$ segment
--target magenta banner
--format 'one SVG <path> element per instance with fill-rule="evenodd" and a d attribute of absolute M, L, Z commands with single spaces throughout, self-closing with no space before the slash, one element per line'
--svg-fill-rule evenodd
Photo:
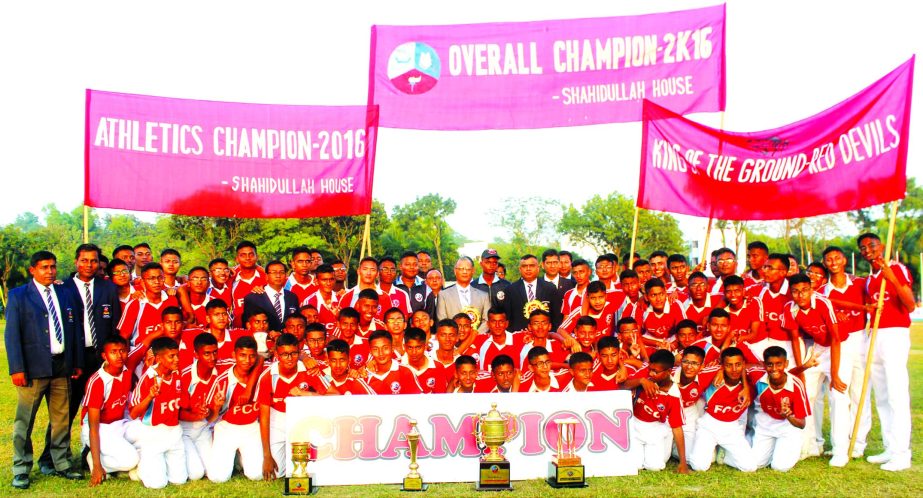
<path fill-rule="evenodd" d="M 86 90 L 85 204 L 89 206 L 200 216 L 261 218 L 314 217 L 367 214 L 371 210 L 374 155 L 378 122 L 377 106 L 338 107 L 249 104 L 179 99 Z"/>
<path fill-rule="evenodd" d="M 725 108 L 725 5 L 699 9 L 635 16 L 531 22 L 433 26 L 372 26 L 369 102 L 381 106 L 381 126 L 407 129 L 462 130 L 540 128 L 640 121 L 643 99 L 649 99 L 682 113 L 719 111 Z"/>
<path fill-rule="evenodd" d="M 907 159 L 914 57 L 856 95 L 814 116 L 787 126 L 762 132 L 740 133 L 725 132 L 699 124 L 651 102 L 644 102 L 643 138 L 638 199 L 638 206 L 647 209 L 729 220 L 768 220 L 796 218 L 848 211 L 901 199 L 905 196 Z"/>

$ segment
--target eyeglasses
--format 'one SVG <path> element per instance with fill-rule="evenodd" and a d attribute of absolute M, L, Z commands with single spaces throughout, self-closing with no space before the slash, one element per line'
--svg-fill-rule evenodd
<path fill-rule="evenodd" d="M 286 358 L 288 359 L 293 358 L 298 356 L 298 351 L 293 351 L 291 352 L 277 352 L 276 355 L 281 358 Z"/>
<path fill-rule="evenodd" d="M 166 277 L 162 276 L 157 276 L 155 277 L 146 277 L 142 279 L 146 281 L 153 282 L 164 281 Z"/>
<path fill-rule="evenodd" d="M 682 359 L 681 364 L 685 366 L 697 366 L 701 365 L 701 362 L 699 362 L 688 360 L 683 360 Z"/>
<path fill-rule="evenodd" d="M 127 270 L 123 270 L 113 271 L 112 274 L 114 276 L 129 275 L 130 273 L 130 271 L 126 269 Z"/>
<path fill-rule="evenodd" d="M 719 264 L 728 264 L 736 262 L 736 258 L 722 258 L 715 261 Z"/>
<path fill-rule="evenodd" d="M 268 275 L 278 276 L 282 276 L 286 275 L 287 272 L 285 271 L 271 271 L 266 273 L 268 273 Z"/>
<path fill-rule="evenodd" d="M 536 367 L 543 368 L 549 367 L 551 366 L 551 362 L 550 360 L 547 360 L 543 361 L 537 361 L 531 364 Z"/>

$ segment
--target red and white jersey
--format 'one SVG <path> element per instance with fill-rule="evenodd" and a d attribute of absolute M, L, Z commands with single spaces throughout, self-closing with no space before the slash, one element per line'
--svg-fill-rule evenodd
<path fill-rule="evenodd" d="M 549 338 L 547 338 L 542 346 L 547 350 L 550 361 L 557 363 L 565 363 L 570 354 L 570 350 L 565 349 L 562 343 Z M 529 352 L 532 348 L 537 346 L 534 338 L 532 342 L 523 344 L 518 356 L 519 365 L 526 366 L 529 364 L 527 358 Z M 514 334 L 515 335 L 529 333 L 526 331 Z M 514 356 L 514 362 L 517 360 Z"/>
<path fill-rule="evenodd" d="M 747 370 L 747 375 L 754 387 L 754 405 L 757 411 L 755 418 L 757 425 L 774 420 L 779 421 L 787 419 L 781 413 L 782 403 L 788 404 L 791 410 L 796 418 L 803 418 L 811 414 L 811 406 L 804 386 L 800 379 L 793 375 L 789 374 L 783 387 L 777 390 L 773 388 L 765 369 L 758 367 L 752 367 Z"/>
<path fill-rule="evenodd" d="M 350 378 L 348 377 L 341 381 L 338 381 L 332 378 L 329 367 L 323 370 L 330 380 L 331 385 L 342 395 L 373 395 L 377 393 L 362 379 L 358 378 Z"/>
<path fill-rule="evenodd" d="M 352 369 L 358 369 L 364 367 L 368 363 L 370 352 L 368 342 L 357 335 L 354 335 L 352 342 L 349 342 L 349 367 Z"/>
<path fill-rule="evenodd" d="M 724 308 L 730 315 L 729 331 L 733 336 L 738 337 L 750 334 L 752 325 L 755 321 L 758 325 L 760 331 L 757 337 L 748 342 L 758 342 L 766 338 L 766 332 L 764 324 L 764 316 L 762 304 L 759 300 L 750 297 L 746 297 L 742 307 L 734 311 L 728 303 Z"/>
<path fill-rule="evenodd" d="M 368 368 L 368 377 L 365 382 L 370 386 L 372 390 L 381 395 L 396 394 L 422 394 L 424 391 L 417 378 L 410 369 L 405 366 L 400 365 L 397 360 L 393 360 L 390 369 L 382 374 L 375 373 L 372 368 Z"/>
<path fill-rule="evenodd" d="M 88 424 L 88 412 L 90 408 L 100 409 L 100 424 L 107 424 L 124 419 L 131 391 L 131 373 L 124 365 L 121 374 L 113 376 L 102 367 L 88 379 L 84 396 L 82 401 L 81 424 Z"/>
<path fill-rule="evenodd" d="M 884 298 L 880 321 L 879 328 L 891 328 L 895 327 L 906 328 L 910 326 L 910 310 L 906 310 L 898 297 L 897 290 L 892 283 L 886 280 L 880 270 L 870 274 L 866 281 L 866 302 L 877 305 L 882 281 L 886 282 L 884 294 Z M 912 278 L 906 267 L 898 262 L 894 261 L 889 264 L 898 281 L 903 285 L 912 286 Z"/>
<path fill-rule="evenodd" d="M 359 337 L 367 340 L 372 332 L 379 330 L 386 330 L 385 323 L 380 320 L 380 319 L 374 318 L 367 327 L 363 328 L 361 324 L 358 327 L 356 335 Z M 339 330 L 334 330 L 337 335 Z M 340 338 L 339 335 L 335 338 Z"/>
<path fill-rule="evenodd" d="M 160 384 L 159 393 L 150 403 L 140 419 L 143 424 L 150 426 L 162 425 L 171 426 L 178 426 L 180 409 L 188 409 L 189 405 L 188 393 L 182 387 L 180 373 L 175 371 L 166 377 L 161 377 L 157 372 L 157 364 L 148 368 L 144 373 L 132 392 L 130 403 L 131 408 L 137 406 L 148 396 L 153 385 Z"/>
<path fill-rule="evenodd" d="M 592 379 L 583 390 L 579 389 L 574 386 L 574 380 L 571 376 L 571 380 L 562 388 L 560 392 L 588 392 L 597 391 L 596 386 L 592 383 Z"/>
<path fill-rule="evenodd" d="M 674 383 L 666 392 L 660 391 L 653 397 L 648 396 L 643 388 L 637 388 L 633 409 L 634 418 L 646 422 L 655 422 L 668 423 L 673 428 L 681 427 L 685 422 L 684 414 L 678 386 Z"/>
<path fill-rule="evenodd" d="M 566 317 L 569 316 L 572 311 L 576 309 L 581 309 L 583 300 L 585 293 L 585 289 L 580 291 L 575 287 L 565 292 L 562 301 L 562 316 Z"/>
<path fill-rule="evenodd" d="M 474 341 L 473 346 L 477 352 L 478 369 L 483 370 L 489 370 L 492 361 L 496 357 L 502 354 L 506 354 L 512 358 L 516 369 L 520 367 L 519 362 L 519 353 L 523 345 L 521 335 L 512 333 L 507 331 L 504 336 L 504 343 L 499 343 L 495 342 L 491 334 L 479 335 Z"/>
<path fill-rule="evenodd" d="M 269 406 L 279 412 L 286 412 L 286 406 L 285 399 L 294 387 L 306 392 L 311 391 L 321 395 L 326 393 L 330 385 L 328 380 L 318 375 L 310 375 L 302 362 L 298 361 L 295 373 L 285 378 L 280 372 L 278 362 L 274 362 L 267 368 L 262 371 L 258 379 L 253 398 L 262 406 Z"/>
<path fill-rule="evenodd" d="M 762 278 L 754 277 L 751 270 L 747 270 L 742 276 L 744 283 L 744 287 L 746 288 L 750 287 L 764 284 L 764 280 Z"/>
<path fill-rule="evenodd" d="M 643 313 L 647 306 L 646 302 L 640 297 L 634 302 L 627 298 L 624 300 L 616 315 L 616 324 L 621 318 L 632 317 L 639 323 L 641 323 Z"/>
<path fill-rule="evenodd" d="M 318 322 L 324 325 L 327 330 L 328 337 L 337 327 L 337 321 L 340 310 L 340 300 L 335 293 L 331 293 L 329 301 L 325 301 L 320 291 L 318 290 L 301 301 L 301 305 L 313 305 L 318 311 Z"/>
<path fill-rule="evenodd" d="M 613 309 L 621 311 L 627 300 L 627 296 L 617 284 L 611 284 L 607 290 L 606 297 L 607 302 L 611 303 Z"/>
<path fill-rule="evenodd" d="M 162 323 L 162 313 L 167 307 L 180 305 L 174 296 L 170 296 L 162 290 L 160 303 L 152 303 L 145 298 L 131 300 L 125 307 L 118 326 L 120 335 L 128 340 L 131 347 L 139 343 L 158 325 Z"/>
<path fill-rule="evenodd" d="M 425 362 L 422 368 L 418 369 L 409 364 L 406 354 L 401 359 L 401 365 L 406 367 L 415 375 L 424 394 L 439 393 L 445 393 L 447 389 L 447 376 L 446 367 L 439 363 L 428 357 L 424 356 Z M 454 376 L 454 365 L 451 372 Z"/>
<path fill-rule="evenodd" d="M 189 405 L 193 408 L 199 405 L 207 405 L 207 398 L 212 386 L 218 375 L 217 369 L 213 368 L 205 379 L 201 378 L 198 372 L 196 359 L 190 366 L 183 369 L 181 376 L 181 384 L 183 389 L 188 393 L 189 399 Z"/>
<path fill-rule="evenodd" d="M 669 299 L 678 303 L 682 303 L 689 299 L 689 293 L 688 286 L 679 287 L 674 283 L 670 280 L 667 284 L 667 288 L 668 298 Z"/>
<path fill-rule="evenodd" d="M 789 284 L 787 280 L 783 280 L 781 287 L 778 293 L 772 292 L 768 284 L 765 284 L 747 289 L 748 293 L 756 299 L 762 304 L 764 320 L 764 325 L 768 338 L 780 341 L 785 341 L 790 340 L 789 334 L 782 326 L 781 322 L 785 306 L 791 302 Z"/>
<path fill-rule="evenodd" d="M 721 351 L 718 347 L 713 344 L 713 338 L 709 336 L 695 342 L 691 345 L 701 347 L 706 353 L 703 362 L 704 366 L 714 365 L 719 363 Z"/>
<path fill-rule="evenodd" d="M 692 406 L 696 404 L 709 385 L 711 384 L 721 367 L 717 365 L 712 366 L 703 367 L 697 376 L 688 383 L 684 385 L 680 384 L 682 375 L 680 367 L 674 367 L 672 374 L 674 385 L 678 386 L 680 392 L 683 408 Z"/>
<path fill-rule="evenodd" d="M 310 275 L 310 278 L 308 282 L 304 284 L 298 283 L 293 274 L 288 277 L 284 289 L 292 291 L 296 295 L 298 303 L 302 303 L 311 295 L 318 291 L 318 286 L 316 278 Z"/>
<path fill-rule="evenodd" d="M 510 391 L 501 391 L 497 385 L 495 380 L 490 372 L 484 371 L 480 371 L 477 376 L 473 390 L 476 393 L 489 393 L 512 392 Z"/>
<path fill-rule="evenodd" d="M 408 292 L 392 284 L 390 288 L 387 292 L 382 291 L 387 297 L 389 301 L 389 307 L 397 307 L 404 313 L 405 317 L 410 315 L 411 311 L 410 297 Z M 383 309 L 382 314 L 387 311 L 387 309 Z M 383 316 L 378 317 L 383 319 Z"/>
<path fill-rule="evenodd" d="M 705 412 L 709 414 L 717 420 L 727 422 L 738 420 L 741 416 L 746 417 L 747 410 L 747 406 L 743 406 L 738 399 L 744 384 L 747 380 L 745 376 L 740 382 L 733 386 L 729 386 L 726 382 L 719 387 L 709 384 L 702 395 L 705 402 Z"/>
<path fill-rule="evenodd" d="M 617 309 L 611 302 L 607 301 L 600 313 L 591 313 L 587 315 L 593 318 L 596 322 L 597 333 L 596 337 L 611 336 L 613 333 L 615 313 Z M 582 309 L 579 308 L 572 311 L 562 322 L 559 328 L 564 329 L 573 336 L 577 322 L 582 316 Z"/>
<path fill-rule="evenodd" d="M 242 318 L 244 306 L 244 299 L 251 292 L 254 287 L 266 287 L 266 276 L 262 268 L 257 267 L 254 274 L 248 279 L 243 278 L 238 272 L 235 276 L 231 287 L 232 305 L 234 309 L 233 326 L 239 328 L 243 327 Z"/>
<path fill-rule="evenodd" d="M 224 395 L 225 401 L 219 411 L 222 420 L 235 425 L 245 425 L 257 422 L 259 414 L 258 401 L 250 401 L 244 395 L 248 386 L 235 377 L 234 368 L 230 368 L 218 375 L 205 401 L 212 407 L 216 394 L 220 392 Z"/>
<path fill-rule="evenodd" d="M 838 288 L 834 286 L 832 282 L 828 282 L 821 290 L 823 295 L 831 300 L 838 317 L 838 327 L 848 334 L 864 331 L 867 320 L 867 313 L 864 311 L 848 309 L 833 303 L 834 300 L 848 302 L 860 306 L 865 306 L 865 279 L 851 275 L 847 275 L 847 284 L 842 288 Z M 841 319 L 845 315 L 845 320 Z"/>
<path fill-rule="evenodd" d="M 814 292 L 811 297 L 811 306 L 807 309 L 801 309 L 795 302 L 790 303 L 783 315 L 782 325 L 787 330 L 797 330 L 812 339 L 817 345 L 828 347 L 832 344 L 832 335 L 834 328 L 838 330 L 838 338 L 841 342 L 847 338 L 847 333 L 837 328 L 835 314 L 832 303 L 826 298 Z"/>
<path fill-rule="evenodd" d="M 215 299 L 220 299 L 229 307 L 228 311 L 233 318 L 235 309 L 234 306 L 235 305 L 232 293 L 232 289 L 229 285 L 225 285 L 220 289 L 212 285 L 206 290 L 206 294 L 208 297 L 206 302 Z"/>
<path fill-rule="evenodd" d="M 210 296 L 206 293 L 200 295 L 189 292 L 188 294 L 194 322 L 202 326 L 206 326 L 206 304 L 211 300 Z"/>
<path fill-rule="evenodd" d="M 225 329 L 223 338 L 218 340 L 217 361 L 217 370 L 220 373 L 234 365 L 234 344 L 239 337 L 246 336 L 252 336 L 251 331 L 244 329 Z M 202 333 L 208 333 L 209 329 L 185 329 L 179 345 L 180 367 L 182 369 L 192 364 L 195 359 L 194 341 L 196 337 Z"/>
<path fill-rule="evenodd" d="M 678 323 L 687 318 L 681 306 L 672 302 L 668 299 L 665 303 L 663 310 L 658 314 L 653 307 L 649 306 L 643 311 L 640 326 L 644 337 L 660 340 L 664 340 L 672 336 L 675 332 L 675 328 Z"/>
<path fill-rule="evenodd" d="M 392 306 L 392 302 L 390 296 L 384 292 L 376 285 L 373 289 L 378 293 L 379 303 L 375 318 L 378 321 L 383 320 L 384 314 Z M 362 290 L 358 285 L 346 291 L 340 298 L 340 302 L 343 307 L 351 307 L 355 309 L 359 294 Z M 408 311 L 409 309 L 409 296 L 408 298 Z M 394 290 L 396 287 L 392 287 Z"/>
<path fill-rule="evenodd" d="M 570 371 L 562 370 L 550 373 L 549 385 L 544 389 L 539 388 L 535 383 L 535 376 L 531 369 L 522 375 L 518 392 L 560 392 L 567 386 L 571 379 Z"/>
<path fill-rule="evenodd" d="M 594 364 L 593 375 L 591 379 L 591 384 L 595 387 L 591 390 L 598 391 L 605 391 L 621 389 L 621 385 L 616 380 L 618 374 L 618 370 L 607 375 L 599 362 Z"/>
<path fill-rule="evenodd" d="M 695 305 L 690 297 L 682 303 L 683 309 L 686 317 L 696 323 L 699 335 L 703 336 L 707 335 L 707 329 L 706 324 L 708 317 L 713 309 L 722 301 L 718 296 L 714 296 L 707 294 L 701 307 Z"/>

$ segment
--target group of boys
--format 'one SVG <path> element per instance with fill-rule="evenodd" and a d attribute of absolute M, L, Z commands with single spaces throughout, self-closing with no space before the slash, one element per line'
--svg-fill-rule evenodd
<path fill-rule="evenodd" d="M 71 367 L 95 366 L 84 384 L 74 376 L 72 391 L 81 394 L 82 439 L 94 486 L 111 473 L 125 471 L 153 489 L 205 477 L 220 483 L 231 478 L 237 456 L 244 475 L 252 480 L 285 476 L 285 424 L 287 396 L 634 390 L 633 450 L 641 468 L 660 471 L 674 454 L 679 472 L 706 471 L 716 459 L 746 472 L 765 466 L 785 471 L 802 458 L 822 454 L 821 416 L 824 395 L 830 396 L 832 466 L 845 466 L 864 359 L 867 316 L 874 311 L 882 284 L 886 290 L 871 377 L 883 429 L 885 453 L 868 457 L 888 471 L 910 468 L 909 392 L 906 365 L 909 349 L 909 314 L 914 305 L 909 274 L 900 263 L 883 264 L 881 241 L 873 234 L 863 234 L 857 246 L 873 270 L 866 280 L 846 274 L 845 251 L 834 246 L 824 251 L 823 264 L 791 269 L 788 255 L 773 254 L 759 241 L 748 246 L 749 270 L 739 276 L 734 251 L 724 248 L 713 253 L 711 278 L 680 256 L 657 251 L 647 259 L 625 257 L 623 272 L 615 255 L 601 255 L 594 264 L 554 250 L 519 258 L 520 279 L 512 283 L 496 275 L 501 255 L 490 248 L 480 255 L 481 277 L 473 279 L 473 260 L 463 256 L 455 264 L 456 285 L 443 289 L 440 270 L 420 271 L 421 255 L 409 251 L 399 258 L 361 259 L 356 287 L 346 288 L 343 263 L 324 264 L 320 252 L 302 246 L 291 251 L 289 265 L 277 259 L 260 266 L 255 244 L 240 242 L 234 267 L 220 257 L 181 276 L 179 251 L 162 250 L 160 263 L 152 262 L 149 245 L 117 247 L 103 277 L 98 276 L 100 249 L 88 243 L 77 249 L 75 282 L 85 276 L 117 297 L 103 304 L 66 286 L 75 331 L 87 346 L 76 351 Z M 866 409 L 853 457 L 862 456 L 872 414 Z M 56 303 L 47 304 L 47 330 L 55 330 Z M 35 255 L 30 270 L 40 287 L 36 270 L 52 253 Z M 100 306 L 107 306 L 106 331 L 97 320 Z M 8 355 L 14 342 L 8 321 L 6 337 Z M 11 359 L 13 380 L 24 371 Z M 31 452 L 16 463 L 31 468 Z"/>

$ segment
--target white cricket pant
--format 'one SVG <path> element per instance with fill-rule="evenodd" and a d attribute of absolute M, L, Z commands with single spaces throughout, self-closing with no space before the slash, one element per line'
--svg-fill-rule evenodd
<path fill-rule="evenodd" d="M 270 442 L 270 449 L 274 460 L 277 466 L 276 477 L 278 478 L 286 475 L 287 450 L 286 413 L 270 407 L 270 430 L 269 434 Z"/>
<path fill-rule="evenodd" d="M 146 425 L 138 421 L 133 421 L 126 430 L 126 439 L 133 443 L 139 450 L 138 474 L 145 487 L 156 489 L 164 488 L 168 483 L 177 484 L 184 484 L 187 479 L 187 473 L 185 453 L 182 438 L 182 429 L 178 426 L 157 425 L 153 426 Z"/>
<path fill-rule="evenodd" d="M 647 422 L 633 418 L 630 425 L 632 440 L 637 446 L 637 451 L 641 454 L 636 456 L 640 469 L 659 471 L 664 469 L 669 458 L 673 440 L 672 429 L 668 423 L 662 422 Z"/>
<path fill-rule="evenodd" d="M 803 450 L 816 448 L 821 449 L 823 441 L 822 433 L 817 431 L 817 427 L 822 425 L 823 411 L 818 412 L 813 410 L 816 406 L 815 401 L 824 397 L 822 390 L 825 382 L 829 385 L 831 378 L 831 348 L 815 344 L 814 348 L 819 364 L 805 372 L 805 387 L 813 413 L 806 418 L 806 426 L 803 432 Z M 852 428 L 852 421 L 850 417 L 850 400 L 848 389 L 845 394 L 830 388 L 827 392 L 830 399 L 831 435 L 832 448 L 834 456 L 841 456 L 846 455 Z M 840 359 L 838 376 L 842 382 L 847 383 L 851 380 L 853 367 L 850 359 L 855 357 L 855 351 L 859 345 L 858 341 L 851 337 L 840 344 Z"/>
<path fill-rule="evenodd" d="M 791 469 L 800 459 L 803 437 L 803 430 L 792 425 L 789 421 L 775 419 L 764 413 L 758 413 L 756 417 L 756 425 L 753 437 L 753 453 L 758 467 L 762 468 L 768 466 L 777 471 L 785 472 Z"/>
<path fill-rule="evenodd" d="M 700 399 L 696 404 L 684 408 L 684 416 L 685 422 L 683 426 L 685 453 L 687 464 L 691 453 L 695 438 L 696 426 L 697 419 L 704 413 L 704 402 Z M 672 456 L 678 460 L 679 454 L 677 446 L 674 441 L 672 448 Z"/>
<path fill-rule="evenodd" d="M 258 421 L 243 425 L 237 425 L 221 420 L 214 427 L 214 435 L 210 461 L 205 464 L 208 477 L 211 481 L 220 483 L 228 481 L 233 473 L 235 457 L 239 450 L 244 474 L 249 480 L 262 480 L 262 470 L 263 456 L 259 425 Z"/>
<path fill-rule="evenodd" d="M 101 465 L 106 473 L 131 470 L 138 465 L 139 459 L 138 451 L 125 437 L 126 426 L 130 420 L 124 419 L 106 424 L 101 422 L 99 426 L 100 454 Z M 89 423 L 84 423 L 81 428 L 81 441 L 85 447 L 90 448 L 90 438 Z"/>
<path fill-rule="evenodd" d="M 183 433 L 183 440 L 186 456 L 188 478 L 191 480 L 197 480 L 204 477 L 206 471 L 205 464 L 210 458 L 212 442 L 212 429 L 210 425 L 205 419 L 201 421 L 180 421 L 180 425 Z"/>
<path fill-rule="evenodd" d="M 768 338 L 752 343 L 745 343 L 752 353 L 762 362 L 763 357 L 763 353 L 769 346 L 773 345 Z"/>
<path fill-rule="evenodd" d="M 875 394 L 876 407 L 879 417 L 885 451 L 891 455 L 891 459 L 910 459 L 911 419 L 909 391 L 909 376 L 907 368 L 910 345 L 909 328 L 894 327 L 878 329 L 870 376 L 870 385 Z M 864 440 L 871 427 L 871 416 L 870 401 L 867 396 L 864 403 L 863 420 L 860 424 L 859 440 Z M 868 350 L 866 346 L 861 353 L 863 369 Z"/>
<path fill-rule="evenodd" d="M 716 447 L 720 446 L 725 449 L 725 464 L 745 472 L 752 472 L 756 470 L 756 464 L 752 449 L 744 435 L 746 420 L 744 415 L 732 422 L 719 421 L 706 412 L 697 422 L 695 440 L 689 460 L 690 466 L 697 471 L 705 471 L 709 469 L 714 459 Z"/>
<path fill-rule="evenodd" d="M 862 330 L 849 334 L 849 339 L 855 343 L 852 353 L 852 370 L 849 383 L 850 413 L 850 424 L 855 422 L 861 395 L 862 385 L 864 377 L 865 359 L 869 340 Z M 854 451 L 863 453 L 867 445 L 867 436 L 871 428 L 870 407 L 867 402 L 864 411 L 868 410 L 869 417 L 860 417 L 859 422 L 859 428 Z M 843 361 L 844 354 L 841 350 L 841 361 Z"/>

